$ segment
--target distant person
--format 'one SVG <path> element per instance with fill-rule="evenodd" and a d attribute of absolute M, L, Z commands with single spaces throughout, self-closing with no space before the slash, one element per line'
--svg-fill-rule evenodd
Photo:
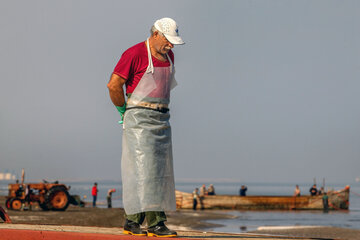
<path fill-rule="evenodd" d="M 82 199 L 81 201 L 81 197 L 78 195 L 71 195 L 70 198 L 70 204 L 76 205 L 81 207 L 85 207 L 85 203 Z"/>
<path fill-rule="evenodd" d="M 201 210 L 204 210 L 204 205 L 203 201 L 205 197 L 206 194 L 207 196 L 207 193 L 205 184 L 204 183 L 200 189 L 199 200 L 200 200 Z"/>
<path fill-rule="evenodd" d="M 301 193 L 300 189 L 298 185 L 296 185 L 294 192 L 294 196 L 299 197 L 300 197 Z"/>
<path fill-rule="evenodd" d="M 239 195 L 242 196 L 246 196 L 247 187 L 244 185 L 242 185 L 239 191 Z"/>
<path fill-rule="evenodd" d="M 207 191 L 208 195 L 215 195 L 215 190 L 213 184 L 210 184 L 208 190 Z"/>
<path fill-rule="evenodd" d="M 206 185 L 204 184 L 203 184 L 200 189 L 200 196 L 204 196 L 208 194 L 206 189 Z"/>
<path fill-rule="evenodd" d="M 117 189 L 109 189 L 108 192 L 107 196 L 107 200 L 108 208 L 112 208 L 112 193 L 117 191 L 115 190 Z"/>
<path fill-rule="evenodd" d="M 32 210 L 32 200 L 31 202 L 32 198 L 33 191 L 30 186 L 31 185 L 27 185 L 27 187 L 25 191 L 25 203 L 27 203 L 28 210 Z"/>
<path fill-rule="evenodd" d="M 25 192 L 24 188 L 22 184 L 19 184 L 19 187 L 15 192 L 16 197 L 21 197 L 19 198 L 23 197 L 24 192 Z"/>
<path fill-rule="evenodd" d="M 318 192 L 316 185 L 315 183 L 310 189 L 309 191 L 311 195 L 312 196 L 316 196 Z"/>
<path fill-rule="evenodd" d="M 193 194 L 193 210 L 196 210 L 198 200 L 197 202 L 197 200 L 199 197 L 199 191 L 198 193 L 199 189 L 197 188 L 195 188 L 195 189 L 192 194 Z"/>
<path fill-rule="evenodd" d="M 324 187 L 321 187 L 317 194 L 320 195 L 324 194 L 325 190 L 324 192 Z"/>
<path fill-rule="evenodd" d="M 327 213 L 329 209 L 329 205 L 328 196 L 326 192 L 324 192 L 323 195 L 322 199 L 323 203 L 323 211 Z"/>
<path fill-rule="evenodd" d="M 98 186 L 97 182 L 95 182 L 92 188 L 93 203 L 93 207 L 96 207 L 96 204 L 98 191 L 97 184 Z"/>

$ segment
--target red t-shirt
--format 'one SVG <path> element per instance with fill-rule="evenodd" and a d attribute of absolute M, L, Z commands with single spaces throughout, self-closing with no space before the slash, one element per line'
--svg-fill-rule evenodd
<path fill-rule="evenodd" d="M 126 50 L 122 55 L 113 72 L 113 73 L 118 75 L 127 80 L 126 83 L 126 93 L 132 93 L 146 71 L 149 63 L 148 58 L 147 48 L 145 42 L 141 42 Z M 153 66 L 156 67 L 166 67 L 170 66 L 170 62 L 168 60 L 164 62 L 159 60 L 152 56 Z M 174 64 L 174 53 L 170 50 L 168 54 Z"/>
<path fill-rule="evenodd" d="M 92 191 L 92 196 L 97 196 L 97 194 L 98 190 L 96 186 L 93 186 Z"/>

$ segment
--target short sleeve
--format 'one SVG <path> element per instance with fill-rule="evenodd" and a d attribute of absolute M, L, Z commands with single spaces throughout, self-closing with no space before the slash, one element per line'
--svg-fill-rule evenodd
<path fill-rule="evenodd" d="M 116 74 L 125 79 L 128 80 L 129 76 L 131 72 L 133 59 L 132 54 L 129 53 L 129 51 L 125 51 L 122 55 L 113 72 L 115 74 Z"/>

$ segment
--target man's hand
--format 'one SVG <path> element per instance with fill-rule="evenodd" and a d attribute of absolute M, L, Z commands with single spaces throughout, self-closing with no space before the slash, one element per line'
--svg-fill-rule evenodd
<path fill-rule="evenodd" d="M 121 106 L 116 106 L 116 107 L 119 112 L 121 117 L 121 121 L 119 121 L 119 124 L 123 124 L 123 120 L 124 114 L 126 110 L 126 103 L 124 103 L 124 105 L 120 107 Z"/>

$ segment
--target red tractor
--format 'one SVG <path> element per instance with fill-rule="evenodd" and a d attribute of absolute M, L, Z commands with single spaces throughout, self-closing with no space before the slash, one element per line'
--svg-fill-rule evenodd
<path fill-rule="evenodd" d="M 7 197 L 6 204 L 7 209 L 14 210 L 20 210 L 25 202 L 31 203 L 37 202 L 42 209 L 44 210 L 65 211 L 70 203 L 74 203 L 75 200 L 73 196 L 70 196 L 68 191 L 69 189 L 66 185 L 57 183 L 49 183 L 38 183 L 16 184 L 8 184 L 9 192 Z"/>

